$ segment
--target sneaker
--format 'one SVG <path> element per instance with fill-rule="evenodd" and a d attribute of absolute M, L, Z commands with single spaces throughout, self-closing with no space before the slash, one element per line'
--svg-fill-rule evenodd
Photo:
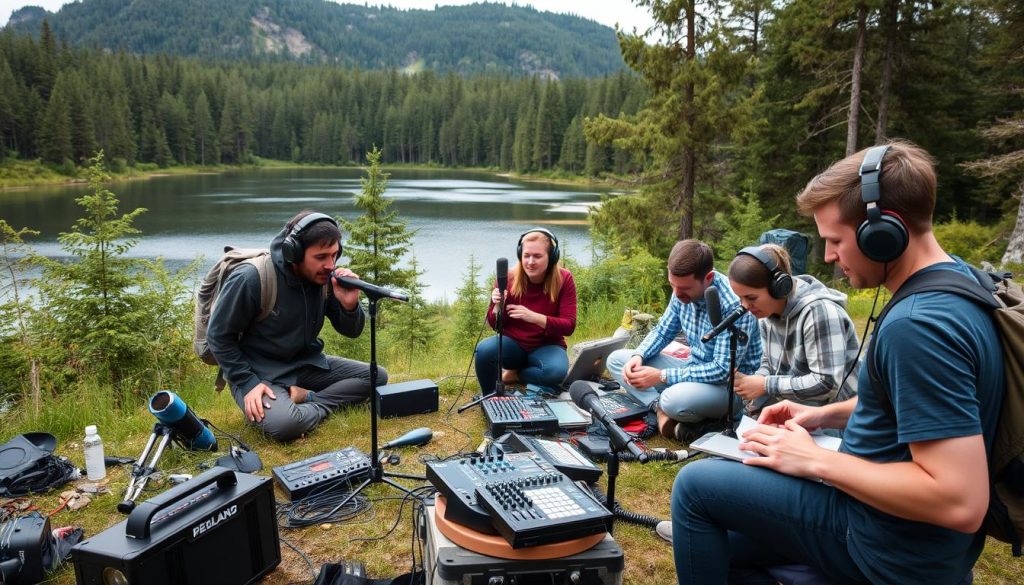
<path fill-rule="evenodd" d="M 656 534 L 666 541 L 670 543 L 672 542 L 672 525 L 671 521 L 661 521 L 656 525 L 655 530 Z"/>
<path fill-rule="evenodd" d="M 694 423 L 678 423 L 674 430 L 674 438 L 681 443 L 689 444 L 699 438 L 708 433 L 722 430 L 722 424 L 720 420 L 708 419 Z"/>

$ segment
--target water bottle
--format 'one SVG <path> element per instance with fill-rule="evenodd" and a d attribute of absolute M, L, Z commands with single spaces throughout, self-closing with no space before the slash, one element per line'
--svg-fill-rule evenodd
<path fill-rule="evenodd" d="M 86 435 L 83 443 L 87 476 L 90 481 L 99 481 L 105 478 L 105 473 L 104 450 L 102 440 L 98 434 L 96 425 L 90 425 L 85 428 Z"/>

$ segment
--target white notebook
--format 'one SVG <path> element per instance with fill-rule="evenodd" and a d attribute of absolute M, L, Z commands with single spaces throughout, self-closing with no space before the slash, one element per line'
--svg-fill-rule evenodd
<path fill-rule="evenodd" d="M 690 448 L 726 458 L 741 461 L 748 458 L 761 456 L 756 453 L 739 449 L 740 438 L 748 430 L 757 426 L 757 422 L 749 416 L 743 416 L 736 431 L 737 438 L 724 435 L 720 432 L 709 433 L 701 437 L 690 444 Z M 823 434 L 819 431 L 815 431 L 810 434 L 817 445 L 823 448 L 836 451 L 842 442 L 840 438 Z"/>

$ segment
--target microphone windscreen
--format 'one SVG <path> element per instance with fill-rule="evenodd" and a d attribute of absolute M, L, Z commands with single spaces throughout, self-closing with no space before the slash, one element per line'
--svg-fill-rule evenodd
<path fill-rule="evenodd" d="M 570 385 L 569 392 L 571 398 L 574 403 L 581 406 L 585 397 L 590 394 L 596 395 L 596 392 L 591 384 L 584 380 L 577 380 Z"/>
<path fill-rule="evenodd" d="M 503 257 L 497 259 L 496 274 L 498 289 L 503 291 L 507 288 L 508 274 L 508 259 Z"/>
<path fill-rule="evenodd" d="M 712 285 L 705 290 L 704 296 L 710 321 L 713 326 L 718 325 L 722 320 L 721 307 L 719 293 L 716 287 Z"/>

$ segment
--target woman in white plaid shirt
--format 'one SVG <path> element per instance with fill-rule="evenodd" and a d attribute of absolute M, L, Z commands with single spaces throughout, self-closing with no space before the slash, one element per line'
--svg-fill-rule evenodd
<path fill-rule="evenodd" d="M 763 346 L 761 365 L 753 375 L 736 372 L 735 391 L 743 400 L 746 412 L 754 416 L 765 406 L 784 400 L 813 405 L 819 405 L 846 400 L 856 393 L 857 375 L 850 375 L 857 359 L 858 342 L 854 323 L 845 310 L 847 295 L 828 287 L 810 275 L 791 276 L 790 257 L 783 248 L 772 244 L 741 249 L 730 265 L 728 272 L 730 285 L 742 304 L 758 319 Z"/>

